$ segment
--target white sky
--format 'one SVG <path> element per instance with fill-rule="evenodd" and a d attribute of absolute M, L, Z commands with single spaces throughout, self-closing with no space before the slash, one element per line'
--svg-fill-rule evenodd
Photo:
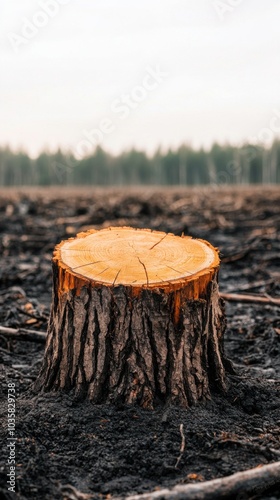
<path fill-rule="evenodd" d="M 100 122 L 107 117 L 113 122 L 111 133 L 100 133 L 102 147 L 115 153 L 133 146 L 152 152 L 160 145 L 164 147 L 177 146 L 184 142 L 196 146 L 210 146 L 213 141 L 238 143 L 259 135 L 264 127 L 268 127 L 275 110 L 280 110 L 280 0 L 223 0 L 220 4 L 238 4 L 221 19 L 216 11 L 213 0 L 141 0 L 47 0 L 58 7 L 58 13 L 52 17 L 46 14 L 43 20 L 38 14 L 46 0 L 0 0 L 1 71 L 0 76 L 0 145 L 10 144 L 14 148 L 22 147 L 35 156 L 44 147 L 54 149 L 59 145 L 76 151 L 84 138 L 84 130 L 100 129 Z M 121 121 L 121 114 L 111 110 L 112 103 L 124 94 L 132 94 L 136 86 L 142 86 L 148 68 L 158 67 L 168 74 L 155 90 L 146 91 L 146 98 L 140 103 L 133 102 L 135 109 L 131 109 L 126 118 Z M 26 17 L 31 22 L 34 17 L 47 24 L 38 30 L 32 38 L 18 39 L 19 45 L 16 53 L 10 40 L 12 34 L 21 36 Z"/>

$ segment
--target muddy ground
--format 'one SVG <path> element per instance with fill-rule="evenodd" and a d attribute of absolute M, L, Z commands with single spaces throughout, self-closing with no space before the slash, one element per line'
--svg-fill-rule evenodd
<path fill-rule="evenodd" d="M 70 394 L 33 394 L 31 388 L 39 369 L 44 349 L 44 344 L 12 340 L 0 335 L 1 387 L 1 439 L 2 445 L 0 476 L 0 498 L 43 499 L 94 499 L 120 497 L 184 483 L 197 482 L 227 475 L 259 465 L 280 460 L 280 413 L 279 409 L 280 339 L 279 305 L 229 302 L 226 306 L 228 324 L 225 340 L 225 349 L 235 368 L 235 374 L 228 376 L 228 394 L 213 393 L 213 399 L 186 410 L 174 407 L 160 408 L 150 411 L 135 407 L 96 405 L 85 402 L 76 403 Z M 207 239 L 220 249 L 223 262 L 220 274 L 220 291 L 280 296 L 280 189 L 262 187 L 229 189 L 115 190 L 42 190 L 0 191 L 0 233 L 1 237 L 0 296 L 0 325 L 46 331 L 51 299 L 51 255 L 55 244 L 85 229 L 119 225 L 144 227 Z M 9 496 L 7 490 L 7 381 L 15 383 L 17 393 L 16 408 L 16 453 L 17 493 Z M 257 490 L 241 499 L 258 498 L 273 500 L 279 498 L 280 486 L 266 491 Z M 183 424 L 186 442 L 184 454 L 176 468 L 181 445 L 180 424 Z M 90 496 L 79 495 L 74 489 Z"/>

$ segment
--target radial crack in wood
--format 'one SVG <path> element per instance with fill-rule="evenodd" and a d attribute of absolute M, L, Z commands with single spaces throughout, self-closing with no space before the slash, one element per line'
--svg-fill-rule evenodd
<path fill-rule="evenodd" d="M 158 403 L 177 403 L 186 407 L 210 396 L 211 386 L 226 390 L 223 345 L 223 336 L 225 325 L 223 302 L 219 297 L 218 284 L 219 257 L 217 250 L 207 242 L 146 229 L 136 229 L 124 227 L 88 231 L 61 243 L 55 249 L 53 260 L 53 301 L 43 364 L 35 386 L 35 390 L 74 390 L 79 397 L 87 397 L 95 403 L 110 402 L 137 403 L 151 409 Z"/>

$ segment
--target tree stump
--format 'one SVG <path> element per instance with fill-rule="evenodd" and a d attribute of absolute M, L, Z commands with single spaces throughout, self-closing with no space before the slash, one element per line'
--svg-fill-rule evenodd
<path fill-rule="evenodd" d="M 218 292 L 218 281 L 219 257 L 217 251 L 208 242 L 185 236 L 179 237 L 172 234 L 142 229 L 111 227 L 99 231 L 90 230 L 59 244 L 54 251 L 53 264 L 53 300 L 43 365 L 35 385 L 36 389 L 53 390 L 73 390 L 80 397 L 87 397 L 94 403 L 110 402 L 137 403 L 146 408 L 153 408 L 155 404 L 173 402 L 187 407 L 202 399 L 210 398 L 210 387 L 226 388 L 222 339 L 225 326 L 223 304 Z"/>

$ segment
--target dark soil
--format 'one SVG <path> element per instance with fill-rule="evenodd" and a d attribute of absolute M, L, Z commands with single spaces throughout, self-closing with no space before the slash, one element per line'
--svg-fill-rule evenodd
<path fill-rule="evenodd" d="M 0 336 L 1 386 L 1 439 L 3 444 L 0 473 L 0 498 L 43 499 L 99 499 L 145 492 L 156 488 L 201 481 L 224 476 L 259 465 L 280 460 L 280 406 L 279 389 L 280 359 L 280 329 L 279 306 L 242 303 L 226 303 L 228 326 L 225 338 L 226 354 L 233 362 L 236 373 L 228 376 L 228 391 L 226 395 L 214 393 L 213 399 L 186 410 L 174 407 L 156 408 L 153 412 L 134 407 L 102 405 L 95 406 L 87 402 L 77 402 L 71 394 L 33 393 L 31 387 L 38 373 L 44 350 L 43 344 L 12 340 Z M 1 249 L 0 324 L 14 328 L 21 327 L 46 331 L 51 299 L 51 255 L 55 244 L 85 229 L 119 225 L 150 228 L 207 239 L 220 249 L 223 262 L 220 274 L 220 291 L 280 296 L 280 213 L 280 193 L 278 188 L 258 188 L 171 190 L 103 190 L 33 190 L 0 192 L 0 218 Z M 7 495 L 7 385 L 8 381 L 16 384 L 16 432 L 17 494 Z M 276 486 L 269 491 L 255 491 L 250 498 L 280 499 Z M 181 444 L 180 424 L 183 424 L 186 443 L 184 454 L 176 468 Z"/>

